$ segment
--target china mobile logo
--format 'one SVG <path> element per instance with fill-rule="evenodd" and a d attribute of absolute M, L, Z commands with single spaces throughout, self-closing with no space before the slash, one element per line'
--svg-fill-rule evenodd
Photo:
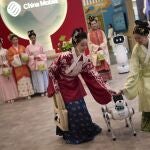
<path fill-rule="evenodd" d="M 7 7 L 7 10 L 8 14 L 9 14 L 14 17 L 16 17 L 20 14 L 21 10 L 21 5 L 14 1 L 13 1 L 9 3 Z"/>
<path fill-rule="evenodd" d="M 23 7 L 21 7 L 22 6 L 18 3 L 14 1 L 10 2 L 7 7 L 7 10 L 8 14 L 9 14 L 14 17 L 16 17 L 20 14 L 21 10 L 21 8 L 23 8 L 25 10 L 36 8 L 47 6 L 54 4 L 60 3 L 58 1 L 60 0 L 40 0 L 37 2 L 27 2 L 29 3 L 25 2 L 23 5 Z"/>

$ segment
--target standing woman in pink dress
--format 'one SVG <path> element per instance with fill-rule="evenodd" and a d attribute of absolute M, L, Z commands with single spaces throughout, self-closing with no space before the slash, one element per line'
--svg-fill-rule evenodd
<path fill-rule="evenodd" d="M 10 67 L 6 58 L 7 52 L 7 50 L 2 47 L 2 46 L 3 41 L 1 37 L 0 40 L 0 101 L 5 102 L 12 102 L 10 103 L 14 102 L 15 99 L 18 98 L 18 93 L 16 84 L 12 74 L 11 73 L 9 69 L 11 69 L 8 67 Z M 8 72 L 7 70 L 8 68 Z M 4 71 L 5 69 L 5 73 Z"/>
<path fill-rule="evenodd" d="M 28 64 L 31 71 L 32 80 L 33 84 L 34 92 L 42 95 L 43 97 L 47 92 L 48 82 L 48 78 L 47 57 L 43 50 L 43 48 L 36 40 L 36 33 L 32 30 L 30 31 L 28 31 L 28 35 L 31 42 L 31 44 L 26 47 L 26 52 L 28 53 L 29 57 L 29 64 Z"/>

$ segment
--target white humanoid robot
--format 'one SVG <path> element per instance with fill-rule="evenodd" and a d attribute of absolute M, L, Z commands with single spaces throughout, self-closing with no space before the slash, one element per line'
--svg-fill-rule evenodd
<path fill-rule="evenodd" d="M 116 35 L 115 37 L 114 35 L 113 41 L 114 47 L 113 45 L 113 50 L 116 57 L 117 65 L 117 67 L 118 73 L 122 74 L 124 73 L 128 73 L 129 71 L 128 57 L 127 54 L 128 53 L 127 49 L 124 45 L 125 37 L 122 35 Z"/>

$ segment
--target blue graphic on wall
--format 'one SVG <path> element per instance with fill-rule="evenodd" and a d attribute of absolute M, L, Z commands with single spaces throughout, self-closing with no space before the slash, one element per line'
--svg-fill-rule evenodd
<path fill-rule="evenodd" d="M 110 4 L 110 7 L 107 8 L 105 12 L 103 12 L 103 14 L 105 25 L 105 33 L 108 34 L 108 28 L 109 24 L 112 24 L 115 31 L 115 32 L 119 33 L 120 32 L 126 32 L 128 28 L 127 27 L 128 22 L 127 19 L 127 12 L 126 7 L 123 1 L 120 1 L 120 4 L 118 0 L 118 6 L 116 3 L 115 8 L 113 2 L 111 6 Z M 116 7 L 117 6 L 119 7 Z"/>
<path fill-rule="evenodd" d="M 123 4 L 123 0 L 112 0 L 112 3 L 113 7 L 117 7 Z"/>

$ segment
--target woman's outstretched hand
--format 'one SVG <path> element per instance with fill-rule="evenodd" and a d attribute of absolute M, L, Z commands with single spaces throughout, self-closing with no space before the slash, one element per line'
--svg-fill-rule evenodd
<path fill-rule="evenodd" d="M 108 91 L 112 94 L 110 95 L 117 95 L 117 92 L 113 91 L 114 90 L 110 90 Z"/>
<path fill-rule="evenodd" d="M 114 90 L 109 90 L 109 92 L 113 95 L 111 96 L 116 95 L 123 95 L 124 94 L 123 90 L 121 90 L 118 92 L 112 91 Z"/>
<path fill-rule="evenodd" d="M 119 95 L 123 95 L 124 94 L 123 90 L 121 90 L 116 94 Z"/>

